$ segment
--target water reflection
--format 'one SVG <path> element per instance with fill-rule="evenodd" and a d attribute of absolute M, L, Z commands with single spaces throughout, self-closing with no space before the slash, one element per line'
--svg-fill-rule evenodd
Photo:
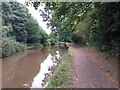
<path fill-rule="evenodd" d="M 43 62 L 43 61 L 47 56 L 48 55 L 47 48 L 42 48 L 44 49 L 39 50 L 41 49 L 35 50 L 29 50 L 23 53 L 19 53 L 3 59 L 2 64 L 2 71 L 3 69 L 2 76 L 2 87 L 5 88 L 19 88 L 30 87 L 32 80 L 36 74 L 37 72 L 38 74 L 39 68 L 39 64 Z"/>
<path fill-rule="evenodd" d="M 52 72 L 51 73 L 53 72 L 51 71 L 50 70 L 54 69 L 53 68 L 54 66 L 55 68 L 60 61 L 57 58 L 60 58 L 59 52 L 54 53 L 56 52 L 55 51 L 59 50 L 61 53 L 62 56 L 67 50 L 64 48 L 56 47 L 48 48 L 50 47 L 45 47 L 41 49 L 28 50 L 28 51 L 15 54 L 6 58 L 3 58 L 2 63 L 2 87 L 5 88 L 22 88 L 35 87 L 36 85 L 37 84 L 33 84 L 33 82 L 37 82 L 35 77 L 40 75 L 39 73 L 45 71 L 42 69 L 40 68 L 44 68 L 48 68 L 47 64 L 43 64 L 43 62 L 45 63 L 49 63 L 46 61 L 49 61 L 50 67 L 49 67 L 49 71 L 48 71 L 47 70 L 47 69 L 45 70 L 50 74 L 46 74 L 46 77 L 50 75 L 52 75 L 48 72 Z M 43 76 L 40 77 L 43 78 L 44 78 L 44 74 Z M 50 57 L 52 61 L 49 60 Z M 54 64 L 52 63 L 53 61 L 54 63 Z M 43 70 L 43 71 L 41 71 L 39 70 Z M 39 85 L 39 84 L 37 85 L 38 87 Z M 55 56 L 56 54 L 56 57 Z"/>
<path fill-rule="evenodd" d="M 47 81 L 48 79 L 52 74 L 53 69 L 58 65 L 59 62 L 60 64 L 61 57 L 58 50 L 57 52 L 56 50 L 56 54 L 54 55 L 49 54 L 45 60 L 40 64 L 40 69 L 39 73 L 35 76 L 32 83 L 32 87 L 30 88 L 45 88 L 43 87 L 47 86 Z"/>

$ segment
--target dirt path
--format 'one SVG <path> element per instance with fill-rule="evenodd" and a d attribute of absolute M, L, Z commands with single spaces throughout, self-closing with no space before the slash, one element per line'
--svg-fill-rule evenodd
<path fill-rule="evenodd" d="M 76 88 L 116 88 L 118 84 L 117 82 L 118 72 L 117 68 L 113 67 L 114 66 L 109 63 L 109 60 L 106 60 L 103 55 L 100 55 L 102 54 L 90 48 L 86 47 L 84 47 L 74 46 L 73 49 L 73 59 L 74 57 L 73 64 L 74 62 L 73 67 L 75 74 L 74 81 L 74 85 L 72 85 Z"/>

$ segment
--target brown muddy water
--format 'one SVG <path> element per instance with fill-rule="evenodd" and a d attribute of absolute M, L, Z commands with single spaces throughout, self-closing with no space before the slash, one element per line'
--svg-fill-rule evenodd
<path fill-rule="evenodd" d="M 18 53 L 15 54 L 6 58 L 3 58 L 2 63 L 2 88 L 20 88 L 31 87 L 31 86 L 33 79 L 39 71 L 40 67 L 39 66 L 43 61 L 44 60 L 45 60 L 49 53 L 50 54 L 55 53 L 55 49 L 56 50 L 60 49 L 58 50 L 62 53 L 60 54 L 65 54 L 63 53 L 67 50 L 64 48 L 59 48 L 61 47 L 57 48 L 59 47 L 51 48 L 51 49 L 47 47 L 45 47 L 41 49 L 28 50 L 24 52 Z"/>

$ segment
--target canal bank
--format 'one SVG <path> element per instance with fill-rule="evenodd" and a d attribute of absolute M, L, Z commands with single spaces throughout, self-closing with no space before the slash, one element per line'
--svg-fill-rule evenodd
<path fill-rule="evenodd" d="M 73 73 L 72 66 L 72 55 L 71 51 L 72 53 L 71 48 L 70 46 L 68 50 L 62 57 L 61 63 L 57 66 L 59 67 L 55 67 L 57 68 L 53 71 L 53 75 L 49 78 L 48 83 L 46 87 L 47 88 L 72 88 L 72 80 L 73 82 L 72 78 L 73 76 L 72 71 Z"/>

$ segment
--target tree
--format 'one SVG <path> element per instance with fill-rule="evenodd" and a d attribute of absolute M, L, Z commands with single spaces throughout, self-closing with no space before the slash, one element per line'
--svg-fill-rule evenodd
<path fill-rule="evenodd" d="M 72 41 L 76 42 L 76 40 L 80 40 L 80 39 L 92 46 L 93 46 L 103 51 L 108 51 L 116 55 L 120 55 L 120 36 L 119 32 L 120 28 L 120 18 L 119 20 L 120 14 L 120 10 L 119 12 L 120 7 L 119 2 L 112 3 L 108 2 L 101 2 L 97 3 L 91 2 L 69 2 L 49 2 L 45 3 L 45 12 L 43 11 L 42 15 L 45 19 L 46 16 L 46 20 L 50 21 L 48 24 L 48 26 L 52 26 L 52 31 L 55 35 L 56 32 L 57 34 L 60 38 L 58 38 L 62 41 L 68 41 L 72 42 Z M 49 14 L 46 14 L 48 10 L 52 12 L 52 18 L 49 18 Z M 34 7 L 38 7 L 40 3 L 36 5 L 35 4 Z M 34 2 L 32 3 L 34 4 Z M 35 3 L 37 3 L 36 1 Z"/>
<path fill-rule="evenodd" d="M 2 2 L 2 47 L 1 45 L 2 49 L 2 57 L 8 56 L 13 54 L 13 53 L 21 51 L 26 50 L 27 47 L 26 44 L 28 45 L 31 44 L 31 45 L 36 44 L 37 47 L 45 44 L 46 42 L 47 44 L 47 35 L 44 30 L 40 27 L 38 23 L 29 13 L 27 8 L 23 5 L 17 2 Z"/>

